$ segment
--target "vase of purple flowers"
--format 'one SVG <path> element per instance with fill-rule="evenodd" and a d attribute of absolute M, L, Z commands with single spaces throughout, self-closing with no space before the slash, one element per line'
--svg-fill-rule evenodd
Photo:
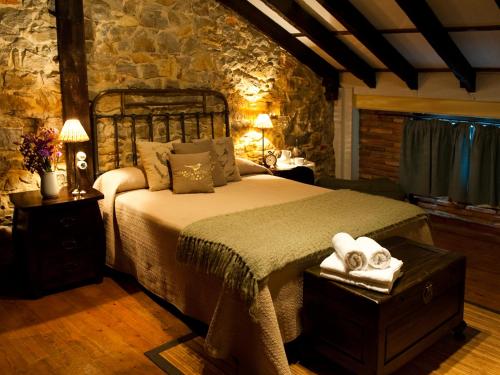
<path fill-rule="evenodd" d="M 62 144 L 58 139 L 58 131 L 52 128 L 42 127 L 36 133 L 26 134 L 21 136 L 22 140 L 19 144 L 21 153 L 23 156 L 24 165 L 30 172 L 39 174 L 41 179 L 41 193 L 44 198 L 53 198 L 58 196 L 59 190 L 56 173 L 57 163 L 62 154 Z"/>

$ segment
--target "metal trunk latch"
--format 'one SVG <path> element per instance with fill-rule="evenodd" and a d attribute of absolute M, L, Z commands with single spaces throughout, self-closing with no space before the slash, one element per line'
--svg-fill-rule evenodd
<path fill-rule="evenodd" d="M 432 300 L 433 296 L 433 285 L 430 281 L 425 284 L 422 292 L 422 296 L 424 304 L 428 304 Z"/>

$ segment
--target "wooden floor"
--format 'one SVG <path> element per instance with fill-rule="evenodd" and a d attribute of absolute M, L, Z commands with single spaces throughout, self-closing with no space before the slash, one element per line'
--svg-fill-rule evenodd
<path fill-rule="evenodd" d="M 174 311 L 170 311 L 153 300 L 132 280 L 106 277 L 103 283 L 85 286 L 47 296 L 37 300 L 25 300 L 7 296 L 0 297 L 0 374 L 162 374 L 160 370 L 144 356 L 144 352 L 189 332 L 190 328 L 177 317 Z M 467 340 L 458 343 L 449 337 L 441 341 L 403 369 L 399 374 L 500 374 L 500 315 L 467 303 L 465 310 L 465 318 L 470 326 L 466 331 Z M 330 366 L 319 362 L 308 365 L 296 364 L 291 366 L 293 374 L 339 374 Z"/>
<path fill-rule="evenodd" d="M 486 226 L 455 219 L 447 218 L 431 215 L 430 223 L 435 245 L 444 249 L 459 252 L 467 256 L 465 300 L 488 308 L 500 313 L 500 228 L 493 228 Z"/>

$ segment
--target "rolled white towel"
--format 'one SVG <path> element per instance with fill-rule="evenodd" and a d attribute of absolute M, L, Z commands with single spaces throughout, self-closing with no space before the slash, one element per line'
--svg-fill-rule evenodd
<path fill-rule="evenodd" d="M 367 266 L 367 259 L 365 255 L 355 240 L 348 234 L 343 232 L 339 232 L 333 236 L 332 241 L 335 251 L 346 266 L 347 271 L 358 270 L 364 270 Z"/>
<path fill-rule="evenodd" d="M 384 269 L 389 267 L 391 259 L 391 255 L 389 251 L 374 240 L 368 237 L 357 237 L 356 241 L 360 249 L 365 255 L 367 259 L 368 266 L 375 269 Z"/>
<path fill-rule="evenodd" d="M 401 269 L 403 264 L 401 260 L 393 257 L 391 258 L 389 267 L 385 269 L 371 269 L 347 272 L 345 265 L 339 257 L 337 253 L 334 253 L 322 261 L 321 266 L 320 276 L 334 280 L 343 282 L 385 293 L 390 293 L 396 279 L 400 277 L 402 273 Z"/>

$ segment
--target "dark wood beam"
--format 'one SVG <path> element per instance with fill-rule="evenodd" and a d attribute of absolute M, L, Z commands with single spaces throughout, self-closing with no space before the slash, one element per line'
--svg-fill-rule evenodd
<path fill-rule="evenodd" d="M 327 80 L 339 82 L 339 71 L 332 66 L 276 23 L 272 21 L 262 12 L 245 0 L 217 0 L 221 3 L 228 7 L 247 20 L 251 24 L 277 43 L 301 62 L 307 66 L 317 74 Z M 337 93 L 326 93 L 326 97 L 338 97 L 338 85 L 334 88 L 329 84 L 328 89 L 335 89 Z"/>
<path fill-rule="evenodd" d="M 334 33 L 321 24 L 317 19 L 310 15 L 305 11 L 294 0 L 265 0 L 269 5 L 298 29 L 302 31 L 304 36 L 308 37 L 349 71 L 354 75 L 365 83 L 369 87 L 376 88 L 376 74 L 373 68 L 355 53 L 346 45 L 334 35 Z"/>
<path fill-rule="evenodd" d="M 414 68 L 354 6 L 347 0 L 318 0 L 319 3 L 329 12 L 368 49 L 394 73 L 405 82 L 410 89 L 418 89 L 418 73 Z"/>
<path fill-rule="evenodd" d="M 500 31 L 500 25 L 469 25 L 467 26 L 454 26 L 444 27 L 445 30 L 450 33 L 474 32 Z M 377 29 L 379 33 L 384 34 L 409 34 L 420 33 L 419 29 L 413 28 L 392 28 L 388 29 Z M 352 35 L 351 31 L 345 30 L 330 31 L 336 35 Z M 295 36 L 298 36 L 302 34 L 292 34 Z"/>
<path fill-rule="evenodd" d="M 85 52 L 84 19 L 82 0 L 56 0 L 56 19 L 60 77 L 63 118 L 64 122 L 67 118 L 78 118 L 89 136 L 92 137 L 90 122 L 86 56 Z M 75 183 L 73 166 L 74 154 L 73 156 L 74 147 L 66 147 L 66 158 L 68 183 L 73 187 Z M 88 176 L 93 176 L 92 141 L 78 144 L 77 148 L 87 153 Z"/>
<path fill-rule="evenodd" d="M 445 62 L 459 80 L 462 86 L 469 92 L 474 92 L 476 88 L 476 73 L 475 71 L 461 52 L 430 7 L 425 0 L 396 0 L 397 3 L 437 53 Z"/>

